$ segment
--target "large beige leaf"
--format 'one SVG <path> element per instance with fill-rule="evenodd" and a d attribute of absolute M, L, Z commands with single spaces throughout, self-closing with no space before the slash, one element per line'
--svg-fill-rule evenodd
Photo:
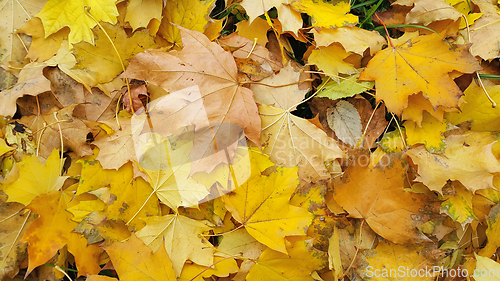
<path fill-rule="evenodd" d="M 208 246 L 209 242 L 199 236 L 211 228 L 199 221 L 194 220 L 181 215 L 176 214 L 159 217 L 157 216 L 145 219 L 146 223 L 145 227 L 136 233 L 137 237 L 141 239 L 154 253 L 163 245 L 163 242 L 168 255 L 171 259 L 174 270 L 177 276 L 180 276 L 184 262 L 188 259 L 200 265 L 210 266 L 213 261 L 213 249 Z"/>
<path fill-rule="evenodd" d="M 184 48 L 180 51 L 172 51 L 168 52 L 157 50 L 148 50 L 133 57 L 128 68 L 121 76 L 130 78 L 139 79 L 158 85 L 171 92 L 197 85 L 200 90 L 205 111 L 211 124 L 230 123 L 237 124 L 243 128 L 246 136 L 255 143 L 260 144 L 260 121 L 256 105 L 253 99 L 252 91 L 240 85 L 237 78 L 237 68 L 233 57 L 230 53 L 225 51 L 218 45 L 209 41 L 206 36 L 196 31 L 188 30 L 180 27 Z"/>
<path fill-rule="evenodd" d="M 298 173 L 300 178 L 310 181 L 315 181 L 328 178 L 334 173 L 340 172 L 340 168 L 335 159 L 344 157 L 344 154 L 337 144 L 335 140 L 327 136 L 327 134 L 309 121 L 291 114 L 290 110 L 287 110 L 266 105 L 263 105 L 258 108 L 262 119 L 262 130 L 261 139 L 264 149 L 264 153 L 268 154 L 274 163 L 290 167 L 298 165 L 299 167 Z"/>

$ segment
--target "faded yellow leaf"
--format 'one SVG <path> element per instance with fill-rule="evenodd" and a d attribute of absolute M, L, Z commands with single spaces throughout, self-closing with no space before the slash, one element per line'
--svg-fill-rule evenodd
<path fill-rule="evenodd" d="M 419 24 L 428 25 L 433 22 L 437 21 L 446 20 L 450 20 L 455 21 L 461 18 L 461 13 L 454 9 L 450 4 L 445 1 L 425 0 L 399 0 L 394 3 L 395 5 L 406 6 L 412 7 L 410 11 L 406 16 L 405 20 L 405 24 Z"/>
<path fill-rule="evenodd" d="M 57 32 L 45 38 L 45 34 L 42 23 L 40 19 L 35 17 L 30 20 L 24 25 L 15 32 L 19 33 L 23 33 L 31 36 L 31 44 L 28 53 L 25 57 L 34 61 L 43 62 L 55 55 L 60 47 L 62 42 L 64 38 L 68 39 L 67 38 L 69 31 L 68 29 L 64 29 Z"/>
<path fill-rule="evenodd" d="M 291 84 L 291 86 L 280 87 L 278 88 L 268 87 L 261 85 L 252 85 L 251 88 L 254 93 L 254 98 L 257 103 L 261 104 L 265 104 L 280 108 L 287 110 L 295 110 L 297 105 L 299 105 L 308 91 L 307 89 L 301 89 L 295 85 L 300 79 L 301 72 L 297 71 L 288 63 L 280 72 L 262 80 L 261 83 L 271 85 L 286 85 Z"/>
<path fill-rule="evenodd" d="M 485 60 L 490 60 L 499 57 L 500 49 L 500 14 L 496 13 L 490 13 L 490 12 L 482 15 L 470 28 L 470 41 L 472 44 L 470 51 L 474 56 L 479 56 Z"/>
<path fill-rule="evenodd" d="M 257 259 L 261 254 L 267 247 L 256 240 L 249 234 L 245 228 L 242 228 L 235 231 L 225 234 L 223 240 L 217 248 L 215 255 L 220 256 L 227 257 L 231 255 L 237 256 L 241 256 L 243 258 L 253 259 Z"/>

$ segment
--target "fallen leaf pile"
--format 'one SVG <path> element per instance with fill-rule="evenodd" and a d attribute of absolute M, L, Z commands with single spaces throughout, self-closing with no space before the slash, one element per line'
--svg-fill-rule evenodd
<path fill-rule="evenodd" d="M 277 1 L 151 0 L 107 1 L 46 0 L 20 1 L 4 0 L 0 8 L 0 118 L 0 280 L 240 280 L 432 280 L 496 280 L 500 277 L 475 274 L 500 269 L 500 161 L 500 62 L 500 2 L 483 0 Z"/>

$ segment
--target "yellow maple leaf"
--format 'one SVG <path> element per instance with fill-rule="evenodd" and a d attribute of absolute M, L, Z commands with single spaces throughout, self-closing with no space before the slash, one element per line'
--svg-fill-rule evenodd
<path fill-rule="evenodd" d="M 433 272 L 429 275 L 424 274 L 415 276 L 410 275 L 411 272 L 423 272 L 417 270 L 428 268 L 432 268 L 434 262 L 426 257 L 424 253 L 432 246 L 421 244 L 413 244 L 405 245 L 395 244 L 385 240 L 379 242 L 375 249 L 364 251 L 361 257 L 361 263 L 364 265 L 355 268 L 360 277 L 379 281 L 391 279 L 396 280 L 407 280 L 430 281 L 436 279 Z"/>
<path fill-rule="evenodd" d="M 370 61 L 365 69 L 361 74 L 359 79 L 365 81 L 375 81 L 376 93 L 377 100 L 383 100 L 390 111 L 399 114 L 408 106 L 408 96 L 421 92 L 430 102 L 435 109 L 440 105 L 447 108 L 457 107 L 457 101 L 463 94 L 448 74 L 454 70 L 464 73 L 471 73 L 480 69 L 478 62 L 468 51 L 465 46 L 456 47 L 455 52 L 439 35 L 434 34 L 416 37 L 398 46 L 388 48 L 377 53 Z"/>
<path fill-rule="evenodd" d="M 291 4 L 294 9 L 300 12 L 309 14 L 312 19 L 312 25 L 315 27 L 323 28 L 321 27 L 332 28 L 350 25 L 354 25 L 358 23 L 358 17 L 349 13 L 351 8 L 351 7 L 348 1 L 339 1 L 335 4 L 320 0 L 317 1 L 313 0 L 296 0 Z"/>
<path fill-rule="evenodd" d="M 170 0 L 172 1 L 167 1 L 163 11 L 164 16 L 160 25 L 157 35 L 159 35 L 171 43 L 177 46 L 181 46 L 181 35 L 179 29 L 175 25 L 181 26 L 185 28 L 203 33 L 208 24 L 211 20 L 209 15 L 214 6 L 215 0 Z"/>
<path fill-rule="evenodd" d="M 40 19 L 35 16 L 19 29 L 15 32 L 19 33 L 23 33 L 31 36 L 32 41 L 28 53 L 26 57 L 34 61 L 42 62 L 50 58 L 56 54 L 62 43 L 64 38 L 67 38 L 69 30 L 63 29 L 45 38 L 45 34 L 42 23 Z"/>
<path fill-rule="evenodd" d="M 491 103 L 488 99 L 482 87 L 473 82 L 469 86 L 464 92 L 465 96 L 464 103 L 460 105 L 460 112 L 454 113 L 446 113 L 445 118 L 454 125 L 457 125 L 464 122 L 471 122 L 472 124 L 471 129 L 475 131 L 495 131 L 500 130 L 500 107 L 492 107 Z M 484 87 L 492 99 L 499 103 L 500 101 L 500 85 L 493 85 Z"/>
<path fill-rule="evenodd" d="M 408 107 L 405 108 L 402 113 L 402 120 L 411 120 L 419 126 L 421 126 L 423 118 L 423 112 L 425 111 L 430 114 L 438 120 L 443 122 L 443 117 L 445 112 L 452 112 L 459 111 L 455 108 L 450 109 L 439 106 L 435 111 L 429 100 L 424 97 L 422 93 L 409 96 L 408 103 Z"/>
<path fill-rule="evenodd" d="M 80 274 L 97 274 L 100 270 L 97 257 L 104 251 L 95 244 L 87 246 L 87 240 L 79 234 L 71 231 L 79 224 L 70 220 L 72 215 L 65 210 L 73 205 L 78 204 L 78 200 L 73 200 L 73 193 L 66 191 L 54 191 L 40 195 L 35 199 L 26 207 L 39 216 L 28 228 L 21 241 L 29 242 L 28 251 L 28 272 L 30 272 L 36 267 L 45 263 L 57 253 L 63 246 L 68 245 L 68 249 L 75 257 L 76 264 Z"/>
<path fill-rule="evenodd" d="M 218 277 L 228 277 L 232 273 L 238 273 L 239 269 L 235 259 L 224 259 L 221 257 L 214 257 L 214 266 L 207 269 L 207 267 L 194 264 L 186 264 L 183 269 L 180 278 L 176 281 L 203 281 L 210 277 L 214 275 Z"/>
<path fill-rule="evenodd" d="M 290 197 L 298 184 L 297 167 L 292 168 L 279 168 L 277 172 L 273 173 L 269 176 L 254 177 L 231 193 L 224 195 L 223 199 L 228 210 L 233 214 L 233 218 L 244 225 L 249 234 L 262 243 L 274 250 L 286 253 L 286 249 L 284 239 L 285 236 L 300 235 L 305 235 L 304 231 L 311 222 L 312 218 L 312 214 L 302 208 L 289 205 Z"/>
<path fill-rule="evenodd" d="M 174 281 L 176 280 L 174 271 L 169 256 L 163 247 L 154 253 L 147 247 L 144 244 L 136 235 L 133 234 L 127 241 L 121 243 L 116 242 L 105 248 L 120 279 L 126 281 L 149 280 L 157 280 Z"/>
<path fill-rule="evenodd" d="M 71 44 L 83 41 L 94 43 L 94 36 L 90 29 L 97 25 L 97 21 L 102 21 L 116 24 L 118 13 L 114 0 L 86 0 L 82 1 L 74 0 L 49 0 L 44 6 L 42 10 L 36 16 L 42 20 L 45 32 L 45 37 L 47 37 L 63 28 L 67 26 L 71 29 L 68 40 Z"/>
<path fill-rule="evenodd" d="M 161 247 L 165 248 L 171 260 L 176 276 L 180 276 L 183 267 L 186 260 L 189 259 L 199 265 L 210 266 L 213 262 L 213 249 L 207 245 L 208 241 L 200 237 L 201 234 L 212 229 L 203 223 L 178 214 L 163 216 L 156 216 L 145 218 L 146 226 L 136 233 L 137 237 L 141 239 L 154 253 Z"/>
<path fill-rule="evenodd" d="M 269 248 L 264 251 L 257 261 L 257 262 L 250 270 L 247 277 L 247 280 L 256 280 L 260 281 L 269 280 L 306 280 L 310 281 L 315 280 L 311 277 L 311 273 L 315 270 L 318 270 L 324 267 L 326 262 L 326 254 L 315 249 L 310 244 L 312 240 L 304 240 L 300 238 L 294 238 L 287 240 L 287 246 L 288 254 L 284 254 L 281 252 L 275 251 Z"/>
<path fill-rule="evenodd" d="M 133 0 L 128 3 L 127 10 L 125 17 L 125 20 L 129 22 L 133 29 L 135 30 L 141 27 L 147 27 L 150 21 L 153 19 L 161 20 L 161 13 L 163 6 L 163 1 L 161 0 L 143 1 L 145 0 Z"/>
<path fill-rule="evenodd" d="M 407 154 L 418 167 L 418 175 L 416 180 L 423 183 L 431 190 L 441 192 L 441 188 L 446 184 L 447 180 L 458 180 L 468 189 L 473 192 L 480 189 L 494 188 L 493 183 L 494 173 L 500 172 L 500 164 L 492 152 L 492 147 L 495 143 L 495 140 L 491 134 L 485 133 L 472 132 L 466 135 L 452 135 L 445 138 L 446 146 L 444 150 L 441 154 L 433 154 L 427 151 L 424 146 L 418 146 L 407 151 Z"/>
<path fill-rule="evenodd" d="M 339 80 L 336 76 L 340 73 L 349 74 L 357 73 L 358 72 L 354 66 L 354 65 L 344 61 L 351 53 L 345 51 L 343 47 L 342 47 L 337 44 L 332 44 L 327 47 L 319 47 L 311 52 L 307 63 L 315 65 L 327 75 L 332 76 L 334 80 Z"/>
<path fill-rule="evenodd" d="M 468 190 L 460 182 L 454 181 L 448 183 L 443 189 L 443 195 L 439 195 L 440 199 L 444 201 L 441 203 L 441 213 L 445 213 L 451 218 L 455 221 L 461 224 L 463 229 L 466 229 L 466 225 L 474 220 L 478 220 L 474 214 L 473 199 L 473 194 Z"/>
<path fill-rule="evenodd" d="M 8 202 L 17 202 L 28 205 L 36 196 L 58 190 L 61 188 L 64 182 L 69 177 L 65 176 L 60 176 L 61 168 L 60 164 L 59 151 L 54 149 L 48 158 L 45 165 L 41 164 L 37 156 L 31 156 L 25 155 L 22 161 L 18 163 L 20 177 L 17 181 L 3 186 L 5 193 L 9 195 Z"/>
<path fill-rule="evenodd" d="M 496 250 L 500 245 L 500 222 L 499 218 L 500 210 L 500 206 L 498 204 L 491 208 L 488 217 L 487 215 L 486 220 L 488 227 L 486 230 L 486 235 L 488 238 L 488 242 L 484 248 L 479 252 L 480 255 L 488 257 L 494 254 Z"/>
<path fill-rule="evenodd" d="M 92 44 L 88 42 L 81 42 L 74 45 L 74 52 L 77 63 L 77 68 L 87 71 L 94 79 L 96 83 L 106 83 L 112 80 L 123 71 L 123 66 L 128 67 L 128 59 L 141 52 L 147 49 L 154 49 L 158 47 L 155 43 L 153 38 L 149 34 L 147 30 L 142 30 L 136 32 L 129 38 L 122 27 L 105 23 L 101 25 L 110 37 L 113 43 L 112 44 L 100 27 L 93 28 L 93 33 L 97 38 Z M 120 57 L 113 51 L 115 46 L 120 56 Z"/>
<path fill-rule="evenodd" d="M 267 35 L 267 31 L 271 28 L 267 22 L 267 21 L 259 17 L 254 20 L 254 21 L 250 22 L 249 20 L 239 22 L 236 24 L 237 28 L 238 35 L 249 39 L 252 41 L 257 40 L 256 43 L 262 46 L 265 46 L 268 41 Z"/>
<path fill-rule="evenodd" d="M 422 123 L 419 126 L 412 121 L 406 121 L 403 125 L 406 130 L 407 140 L 407 144 L 410 146 L 419 143 L 424 143 L 428 151 L 433 152 L 438 152 L 442 150 L 445 146 L 443 133 L 447 130 L 448 126 L 445 122 L 441 122 L 428 113 L 424 111 Z"/>

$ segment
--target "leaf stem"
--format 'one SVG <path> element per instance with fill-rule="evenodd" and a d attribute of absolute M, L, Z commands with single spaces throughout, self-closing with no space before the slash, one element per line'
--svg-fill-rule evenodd
<path fill-rule="evenodd" d="M 375 15 L 377 18 L 381 23 L 386 32 L 387 37 L 388 41 L 393 49 L 395 48 L 390 37 L 387 27 L 384 22 L 380 19 L 377 13 L 375 13 Z"/>
<path fill-rule="evenodd" d="M 60 125 L 60 123 L 57 117 L 57 112 L 54 112 L 53 114 L 57 124 L 59 130 L 59 134 L 61 143 L 60 162 L 59 171 L 59 175 L 62 176 L 63 162 L 64 145 L 63 142 L 62 129 Z"/>
<path fill-rule="evenodd" d="M 316 79 L 306 79 L 286 84 L 278 85 L 272 85 L 255 81 L 250 81 L 242 83 L 242 85 L 245 84 L 254 84 L 266 86 L 276 88 L 285 87 L 301 83 L 306 82 L 311 82 L 315 80 Z"/>
<path fill-rule="evenodd" d="M 90 7 L 85 7 L 85 10 L 88 14 L 96 23 L 106 36 L 109 41 L 111 44 L 120 62 L 123 71 L 125 71 L 125 67 L 122 59 L 114 43 L 107 32 L 103 27 L 93 16 L 90 12 Z M 128 78 L 125 78 L 126 83 L 128 91 L 129 99 L 131 110 L 133 114 L 135 113 L 132 102 L 132 99 L 130 86 Z"/>

